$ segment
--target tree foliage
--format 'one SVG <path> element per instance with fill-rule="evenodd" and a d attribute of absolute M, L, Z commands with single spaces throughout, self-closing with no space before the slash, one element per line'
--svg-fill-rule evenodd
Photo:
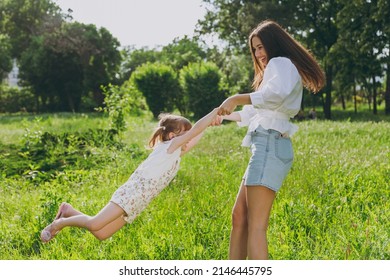
<path fill-rule="evenodd" d="M 94 94 L 95 100 L 98 105 L 102 104 L 104 96 L 101 92 L 100 85 L 106 85 L 114 80 L 114 76 L 120 63 L 120 54 L 118 50 L 119 42 L 104 28 L 97 30 L 94 25 L 87 25 L 75 22 L 75 23 L 63 22 L 62 26 L 51 33 L 46 33 L 40 36 L 36 36 L 28 48 L 24 51 L 20 61 L 20 74 L 26 85 L 31 86 L 35 94 L 39 96 L 45 109 L 52 110 L 79 111 L 82 96 L 84 96 L 90 93 Z"/>
<path fill-rule="evenodd" d="M 64 14 L 54 2 L 49 0 L 36 0 L 32 1 L 20 0 L 11 1 L 5 0 L 1 3 L 2 12 L 1 27 L 9 40 L 11 56 L 18 59 L 20 70 L 20 77 L 24 85 L 30 87 L 40 103 L 39 109 L 54 111 L 79 111 L 82 97 L 92 95 L 97 106 L 102 104 L 104 97 L 101 91 L 101 85 L 106 85 L 115 81 L 121 60 L 118 40 L 112 36 L 110 32 L 104 28 L 97 29 L 95 25 L 90 25 L 73 22 L 70 15 Z M 0 49 L 5 45 L 1 41 Z"/>
<path fill-rule="evenodd" d="M 0 34 L 0 81 L 12 68 L 12 67 L 11 46 L 9 42 L 9 38 L 6 36 L 2 34 Z"/>
<path fill-rule="evenodd" d="M 184 35 L 184 38 L 180 39 L 177 38 L 173 40 L 173 42 L 162 48 L 161 55 L 161 61 L 165 64 L 170 65 L 174 70 L 179 71 L 184 67 L 191 63 L 203 61 L 206 57 L 206 51 L 201 47 L 199 43 L 195 38 L 191 39 Z"/>
<path fill-rule="evenodd" d="M 351 64 L 342 63 L 340 68 L 344 69 L 349 66 L 349 70 L 352 74 L 348 80 L 352 80 L 362 86 L 367 93 L 368 100 L 370 105 L 372 104 L 374 114 L 377 114 L 378 92 L 380 85 L 378 81 L 385 73 L 389 77 L 388 69 L 390 65 L 389 48 L 389 27 L 390 5 L 389 1 L 347 1 L 343 1 L 343 8 L 338 15 L 338 21 L 339 29 L 343 30 L 336 45 L 336 50 L 339 50 L 339 55 L 334 57 L 343 63 L 346 60 L 351 60 Z M 386 112 L 390 113 L 390 89 L 388 84 L 385 95 L 386 105 Z"/>
<path fill-rule="evenodd" d="M 2 0 L 1 6 L 0 4 L 2 20 L 3 32 L 9 36 L 12 48 L 12 57 L 19 58 L 25 50 L 29 47 L 33 40 L 34 36 L 38 36 L 50 31 L 61 24 L 64 15 L 61 12 L 60 8 L 51 0 Z"/>
<path fill-rule="evenodd" d="M 342 80 L 351 81 L 358 77 L 365 77 L 358 80 L 359 84 L 368 88 L 372 88 L 372 96 L 375 96 L 376 83 L 374 76 L 378 79 L 389 69 L 389 16 L 390 7 L 389 1 L 385 0 L 356 1 L 338 0 L 328 0 L 324 1 L 310 0 L 305 1 L 293 0 L 204 0 L 208 8 L 205 18 L 199 22 L 198 34 L 214 33 L 229 43 L 231 47 L 249 55 L 247 38 L 251 30 L 256 27 L 259 22 L 266 19 L 275 19 L 295 37 L 311 50 L 323 66 L 327 79 L 327 83 L 323 90 L 323 105 L 326 118 L 331 118 L 332 86 L 337 78 L 336 84 L 343 84 Z M 387 86 L 386 95 L 390 104 L 389 86 Z M 348 47 L 345 46 L 348 39 Z M 348 75 L 347 69 L 351 69 Z M 357 66 L 351 70 L 352 66 Z"/>
<path fill-rule="evenodd" d="M 126 46 L 122 51 L 123 62 L 122 63 L 120 73 L 120 81 L 123 82 L 127 81 L 131 76 L 134 71 L 140 66 L 146 63 L 153 63 L 159 60 L 159 55 L 160 57 L 159 51 L 145 47 L 139 49 L 135 49 L 137 48 L 130 46 Z"/>

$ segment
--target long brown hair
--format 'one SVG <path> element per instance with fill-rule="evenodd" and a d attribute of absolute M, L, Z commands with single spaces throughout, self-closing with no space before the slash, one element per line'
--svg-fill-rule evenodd
<path fill-rule="evenodd" d="M 261 40 L 269 61 L 274 57 L 280 56 L 289 58 L 296 67 L 303 81 L 304 86 L 309 90 L 315 93 L 319 91 L 324 86 L 325 80 L 325 76 L 321 68 L 311 53 L 297 41 L 277 23 L 271 20 L 265 20 L 258 25 L 251 33 L 249 37 L 249 45 L 254 65 L 255 74 L 252 86 L 256 90 L 262 82 L 264 70 L 262 64 L 256 59 L 254 50 L 252 46 L 252 41 L 253 37 L 257 37 Z"/>
<path fill-rule="evenodd" d="M 149 147 L 153 148 L 158 142 L 162 142 L 170 140 L 168 134 L 172 132 L 177 134 L 183 131 L 187 131 L 191 129 L 192 125 L 190 121 L 184 117 L 171 114 L 159 114 L 159 122 L 158 126 L 153 133 L 150 139 L 149 143 Z"/>

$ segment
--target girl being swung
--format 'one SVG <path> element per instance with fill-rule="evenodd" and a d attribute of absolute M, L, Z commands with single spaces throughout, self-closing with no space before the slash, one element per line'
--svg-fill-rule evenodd
<path fill-rule="evenodd" d="M 149 144 L 153 150 L 146 160 L 135 170 L 126 183 L 116 190 L 110 201 L 99 213 L 94 216 L 89 216 L 75 209 L 68 203 L 62 203 L 53 222 L 44 229 L 41 233 L 41 240 L 46 243 L 53 238 L 65 227 L 69 226 L 85 228 L 91 232 L 98 240 L 103 240 L 110 237 L 127 223 L 131 223 L 149 204 L 172 180 L 178 172 L 181 157 L 186 153 L 193 148 L 196 143 L 200 140 L 202 133 L 216 117 L 218 109 L 216 108 L 192 126 L 188 120 L 182 117 L 173 115 L 166 115 L 161 118 L 159 126 L 151 137 Z"/>

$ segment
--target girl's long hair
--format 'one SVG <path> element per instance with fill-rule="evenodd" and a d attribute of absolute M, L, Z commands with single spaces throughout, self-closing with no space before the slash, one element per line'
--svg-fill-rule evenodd
<path fill-rule="evenodd" d="M 153 133 L 149 141 L 149 147 L 152 148 L 159 142 L 162 142 L 170 140 L 169 135 L 172 132 L 177 134 L 183 131 L 187 131 L 191 129 L 192 125 L 190 121 L 184 117 L 170 114 L 159 114 L 159 124 Z"/>
<path fill-rule="evenodd" d="M 296 67 L 303 81 L 304 86 L 309 90 L 315 93 L 319 91 L 324 86 L 325 80 L 325 76 L 321 68 L 311 53 L 290 35 L 277 23 L 271 20 L 265 20 L 258 25 L 251 33 L 249 37 L 249 45 L 254 65 L 255 74 L 252 86 L 255 91 L 262 82 L 264 70 L 262 64 L 255 58 L 255 51 L 252 46 L 252 41 L 253 37 L 257 37 L 261 40 L 269 61 L 274 57 L 288 57 Z"/>

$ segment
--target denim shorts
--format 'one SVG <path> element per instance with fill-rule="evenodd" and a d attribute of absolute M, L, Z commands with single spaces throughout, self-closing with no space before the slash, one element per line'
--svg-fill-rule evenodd
<path fill-rule="evenodd" d="M 264 186 L 276 192 L 280 189 L 284 180 L 292 166 L 293 160 L 293 149 L 291 139 L 287 137 L 283 137 L 280 132 L 270 129 L 267 130 L 259 126 L 255 131 L 251 132 L 251 146 L 250 146 L 252 154 L 244 176 L 244 184 L 247 186 Z"/>

